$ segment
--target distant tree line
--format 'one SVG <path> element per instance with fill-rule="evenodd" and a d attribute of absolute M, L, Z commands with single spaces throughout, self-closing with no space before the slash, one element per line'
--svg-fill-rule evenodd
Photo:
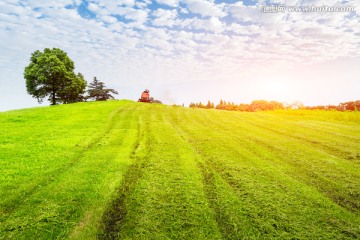
<path fill-rule="evenodd" d="M 190 103 L 189 107 L 192 108 L 208 108 L 206 109 L 214 108 L 214 103 L 213 103 L 209 101 L 207 101 L 209 102 L 205 105 L 200 102 L 198 103 Z"/>
<path fill-rule="evenodd" d="M 24 76 L 26 83 L 27 92 L 35 98 L 36 98 L 40 104 L 44 98 L 48 98 L 52 106 L 61 103 L 71 103 L 84 101 L 91 99 L 98 101 L 103 101 L 115 98 L 110 94 L 118 94 L 114 89 L 106 88 L 104 82 L 98 81 L 95 76 L 93 82 L 88 85 L 81 73 L 75 74 L 74 69 L 75 69 L 74 62 L 68 57 L 66 52 L 58 48 L 48 49 L 50 48 L 45 48 L 43 52 L 36 50 L 31 56 L 29 65 L 25 67 Z M 84 95 L 86 91 L 89 95 Z"/>
<path fill-rule="evenodd" d="M 305 106 L 304 109 L 317 110 L 328 110 L 347 111 L 359 111 L 360 109 L 360 100 L 355 100 L 357 101 L 352 101 L 341 103 L 340 103 L 337 105 L 327 105 L 309 106 Z"/>
<path fill-rule="evenodd" d="M 276 101 L 256 100 L 253 101 L 249 104 L 239 103 L 241 104 L 236 104 L 233 102 L 227 102 L 223 100 L 220 100 L 219 104 L 215 106 L 210 100 L 205 106 L 202 102 L 196 103 L 191 102 L 189 105 L 190 108 L 198 108 L 215 109 L 233 111 L 244 111 L 249 112 L 264 111 L 268 111 L 282 109 L 298 109 L 321 110 L 326 110 L 349 111 L 360 111 L 360 100 L 352 101 L 341 103 L 337 105 L 330 105 L 308 106 L 304 106 L 301 102 L 297 101 L 291 104 L 280 103 Z"/>
<path fill-rule="evenodd" d="M 192 108 L 201 108 L 214 109 L 234 111 L 246 111 L 250 112 L 259 111 L 271 110 L 280 109 L 284 109 L 284 105 L 281 103 L 274 101 L 259 100 L 255 100 L 250 104 L 236 104 L 233 102 L 227 102 L 223 100 L 220 100 L 220 103 L 216 106 L 210 101 L 205 105 L 200 102 L 198 103 L 190 103 L 189 107 Z"/>

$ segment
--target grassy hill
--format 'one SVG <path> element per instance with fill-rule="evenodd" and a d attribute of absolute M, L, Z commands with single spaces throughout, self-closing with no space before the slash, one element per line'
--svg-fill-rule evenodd
<path fill-rule="evenodd" d="M 173 107 L 163 105 L 136 103 L 129 101 L 112 101 L 74 104 L 5 112 L 0 114 L 0 239 L 114 239 L 336 239 L 349 239 L 360 238 L 360 114 L 356 112 L 290 111 L 249 113 Z"/>

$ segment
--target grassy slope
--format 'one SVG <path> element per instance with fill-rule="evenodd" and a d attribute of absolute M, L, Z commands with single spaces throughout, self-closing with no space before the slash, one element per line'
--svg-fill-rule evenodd
<path fill-rule="evenodd" d="M 359 113 L 318 112 L 314 111 L 289 111 L 254 113 L 227 112 L 213 110 L 193 109 L 119 101 L 98 103 L 85 103 L 15 111 L 0 113 L 0 197 L 0 239 L 58 238 L 83 239 L 99 238 L 106 239 L 118 237 L 122 239 L 233 239 L 254 238 L 343 239 L 360 238 L 360 117 Z"/>

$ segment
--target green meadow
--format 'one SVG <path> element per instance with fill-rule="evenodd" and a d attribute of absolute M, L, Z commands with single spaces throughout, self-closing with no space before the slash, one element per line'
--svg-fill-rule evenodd
<path fill-rule="evenodd" d="M 125 101 L 117 101 L 80 103 L 11 111 L 0 113 L 0 239 L 249 239 L 360 239 L 360 112 L 347 112 L 288 110 L 249 113 L 187 108 Z"/>

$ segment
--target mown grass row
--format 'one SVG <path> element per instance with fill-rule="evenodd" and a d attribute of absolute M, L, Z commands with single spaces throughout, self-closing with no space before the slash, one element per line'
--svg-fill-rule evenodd
<path fill-rule="evenodd" d="M 339 136 L 335 137 L 329 133 L 318 134 L 317 129 L 327 129 L 319 124 L 316 130 L 298 126 L 290 128 L 287 123 L 283 121 L 268 119 L 266 123 L 262 120 L 248 118 L 242 122 L 250 121 L 254 132 L 248 138 L 256 142 L 270 150 L 274 155 L 271 159 L 283 159 L 283 162 L 290 163 L 295 169 L 297 174 L 301 170 L 301 174 L 302 179 L 315 186 L 321 191 L 325 193 L 337 203 L 353 211 L 359 212 L 360 208 L 360 194 L 358 190 L 360 186 L 359 178 L 360 174 L 355 166 L 359 163 L 358 158 L 359 152 L 355 138 L 348 141 L 347 137 L 340 138 Z M 360 129 L 356 124 L 351 124 L 347 126 L 355 129 L 354 133 Z"/>
<path fill-rule="evenodd" d="M 216 224 L 213 220 L 213 212 L 209 207 L 203 189 L 201 173 L 197 167 L 196 155 L 186 142 L 181 137 L 177 135 L 166 113 L 167 109 L 162 106 L 155 105 L 150 107 L 148 113 L 144 114 L 141 125 L 144 132 L 139 148 L 136 152 L 136 161 L 133 168 L 129 170 L 128 178 L 123 182 L 127 185 L 121 187 L 118 202 L 126 212 L 123 218 L 119 219 L 118 232 L 106 236 L 111 238 L 115 236 L 121 239 L 193 239 L 220 238 Z"/>
<path fill-rule="evenodd" d="M 61 106 L 3 113 L 1 120 L 6 130 L 2 132 L 1 170 L 0 235 L 2 239 L 46 239 L 70 237 L 79 238 L 97 233 L 101 215 L 115 188 L 119 185 L 123 173 L 131 162 L 129 156 L 137 133 L 136 122 L 132 120 L 138 113 L 136 107 L 131 109 L 127 107 L 128 103 L 110 102 L 105 105 L 97 103 Z M 13 119 L 25 119 L 22 124 L 14 124 Z M 2 148 L 9 145 L 13 148 Z"/>
<path fill-rule="evenodd" d="M 339 167 L 334 167 L 326 162 L 329 156 L 317 154 L 317 145 L 304 147 L 304 142 L 294 142 L 289 136 L 267 132 L 263 128 L 276 122 L 271 119 L 259 126 L 255 122 L 264 117 L 264 113 L 256 114 L 231 114 L 206 111 L 198 118 L 186 111 L 175 119 L 185 119 L 192 122 L 185 127 L 192 139 L 191 143 L 201 152 L 203 157 L 207 159 L 208 164 L 223 181 L 232 188 L 238 199 L 242 199 L 240 204 L 235 202 L 233 206 L 240 206 L 239 213 L 250 208 L 248 222 L 257 222 L 252 225 L 257 227 L 259 236 L 286 238 L 294 237 L 305 238 L 316 238 L 320 237 L 333 238 L 351 238 L 359 235 L 359 220 L 356 207 L 359 201 L 356 195 L 359 191 L 358 170 L 357 165 L 347 165 L 339 174 Z M 350 208 L 349 212 L 328 199 L 329 195 L 336 202 Z M 275 129 L 282 129 L 282 123 L 277 121 L 278 126 L 271 126 Z M 346 204 L 342 199 L 355 204 L 355 208 Z M 346 179 L 337 178 L 333 177 L 343 173 Z M 241 236 L 230 232 L 228 238 Z M 233 230 L 240 224 L 236 220 L 233 224 Z M 352 148 L 353 153 L 359 150 Z M 216 139 L 216 141 L 209 141 L 209 139 Z M 323 191 L 322 187 L 326 187 L 326 191 Z M 345 162 L 341 158 L 340 163 Z M 220 206 L 225 206 L 223 202 Z M 349 189 L 350 184 L 353 188 Z"/>
<path fill-rule="evenodd" d="M 28 239 L 34 237 L 40 239 L 64 238 L 77 239 L 345 239 L 360 238 L 359 196 L 360 192 L 359 154 L 358 141 L 360 137 L 359 114 L 315 111 L 291 111 L 247 113 L 173 107 L 161 105 L 114 101 L 105 103 L 87 103 L 2 113 L 0 123 L 5 124 L 7 131 L 0 136 L 1 185 L 0 239 Z"/>

